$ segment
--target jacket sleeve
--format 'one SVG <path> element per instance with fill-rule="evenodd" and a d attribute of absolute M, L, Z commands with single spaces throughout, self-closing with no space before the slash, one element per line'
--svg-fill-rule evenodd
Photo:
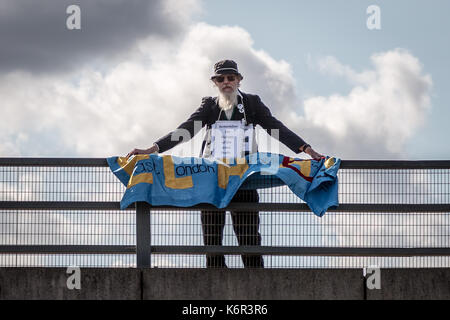
<path fill-rule="evenodd" d="M 271 130 L 278 129 L 278 137 L 279 141 L 286 145 L 291 150 L 296 153 L 300 153 L 299 148 L 306 144 L 304 140 L 289 129 L 280 121 L 273 116 L 270 111 L 268 107 L 264 105 L 259 96 L 256 96 L 256 112 L 255 116 L 256 122 L 255 124 L 259 124 L 263 128 L 272 136 L 274 135 L 274 132 Z"/>
<path fill-rule="evenodd" d="M 192 138 L 205 126 L 207 118 L 209 102 L 210 97 L 204 97 L 200 106 L 186 121 L 179 125 L 177 129 L 164 136 L 156 141 L 155 142 L 159 148 L 159 152 L 164 152 L 174 147 L 180 143 L 188 141 Z"/>

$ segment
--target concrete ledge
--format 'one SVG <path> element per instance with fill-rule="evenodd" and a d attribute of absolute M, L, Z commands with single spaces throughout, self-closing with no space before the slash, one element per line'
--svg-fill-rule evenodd
<path fill-rule="evenodd" d="M 365 288 L 361 269 L 159 269 L 81 268 L 81 290 L 68 290 L 66 281 L 71 275 L 66 273 L 67 268 L 0 268 L 0 300 L 28 299 L 59 300 L 68 299 L 114 300 L 118 299 L 133 300 L 145 299 L 158 300 L 281 300 L 366 299 L 370 300 L 387 299 L 450 299 L 450 269 L 381 269 L 381 290 Z"/>
<path fill-rule="evenodd" d="M 5 300 L 13 300 L 20 299 L 33 300 L 37 299 L 44 300 L 69 300 L 73 299 L 82 300 L 92 300 L 96 299 L 115 300 L 121 299 L 126 300 L 132 299 L 133 300 L 141 298 L 141 272 L 136 269 L 126 269 L 84 268 L 80 269 L 80 274 L 81 290 L 74 289 L 70 291 L 67 287 L 67 279 L 72 275 L 66 273 L 67 268 L 0 268 L 0 299 Z"/>
<path fill-rule="evenodd" d="M 245 300 L 250 299 L 259 300 L 334 299 L 363 299 L 364 293 L 362 271 L 358 269 L 319 269 L 191 269 L 154 269 L 143 271 L 144 299 L 166 299 L 175 300 L 182 299 L 205 300 L 217 299 L 224 300 Z"/>
<path fill-rule="evenodd" d="M 441 299 L 450 300 L 450 268 L 412 269 L 381 269 L 380 276 L 381 289 L 377 289 L 367 290 L 367 300 L 416 300 Z"/>
<path fill-rule="evenodd" d="M 203 269 L 101 269 L 85 268 L 81 269 L 81 290 L 68 290 L 67 285 L 67 280 L 70 275 L 66 273 L 66 268 L 0 268 L 0 299 L 136 299 L 171 300 L 186 299 L 190 300 L 227 299 L 239 300 L 254 299 L 363 299 L 363 282 L 361 270 L 311 269 Z"/>

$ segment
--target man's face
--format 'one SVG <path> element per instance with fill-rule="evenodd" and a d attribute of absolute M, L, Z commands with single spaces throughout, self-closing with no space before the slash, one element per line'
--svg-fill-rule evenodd
<path fill-rule="evenodd" d="M 220 92 L 227 94 L 231 93 L 234 91 L 236 91 L 239 85 L 240 81 L 241 80 L 239 75 L 235 74 L 226 74 L 224 75 L 215 77 L 213 80 L 217 87 L 219 88 Z"/>

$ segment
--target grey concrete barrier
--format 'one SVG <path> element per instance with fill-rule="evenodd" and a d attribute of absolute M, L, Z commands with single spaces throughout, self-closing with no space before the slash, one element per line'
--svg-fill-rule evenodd
<path fill-rule="evenodd" d="M 450 299 L 450 269 L 380 269 L 380 289 L 368 289 L 366 285 L 369 275 L 364 279 L 362 269 L 183 269 L 85 268 L 80 268 L 79 289 L 73 287 L 76 282 L 71 282 L 75 273 L 67 273 L 67 268 L 0 268 L 0 299 L 45 299 L 68 300 L 73 299 L 112 300 L 116 299 L 187 300 L 273 300 L 325 299 L 330 300 L 352 299 L 356 300 L 369 299 Z M 68 288 L 68 281 L 72 288 Z"/>
<path fill-rule="evenodd" d="M 80 268 L 80 289 L 69 289 L 67 285 L 68 280 L 72 283 L 69 278 L 75 273 L 67 273 L 67 268 L 0 268 L 0 299 L 13 300 L 19 299 L 34 300 L 70 300 L 74 299 L 87 300 L 92 300 L 103 299 L 107 300 L 130 299 L 135 300 L 141 298 L 141 273 L 138 269 Z"/>
<path fill-rule="evenodd" d="M 136 299 L 174 300 L 181 299 L 203 300 L 216 299 L 363 299 L 363 283 L 361 270 L 311 269 L 169 269 L 115 269 L 105 268 L 101 269 L 85 268 L 80 269 L 80 289 L 74 289 L 70 290 L 67 286 L 67 281 L 71 274 L 66 273 L 67 268 L 0 268 L 0 299 Z"/>
<path fill-rule="evenodd" d="M 363 299 L 363 275 L 361 269 L 153 269 L 143 271 L 144 299 L 168 299 L 172 300 L 185 299 L 203 300 L 216 299 L 226 300 L 230 299 L 243 300 L 251 299 L 258 300 L 267 300 L 316 299 Z"/>
<path fill-rule="evenodd" d="M 431 299 L 450 300 L 450 268 L 433 268 L 413 269 L 403 268 L 401 269 L 380 269 L 380 289 L 367 290 L 367 300 L 427 300 Z"/>

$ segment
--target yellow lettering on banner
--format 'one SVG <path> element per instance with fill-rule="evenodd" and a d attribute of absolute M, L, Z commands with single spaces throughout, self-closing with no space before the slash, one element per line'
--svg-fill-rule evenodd
<path fill-rule="evenodd" d="M 144 173 L 136 175 L 131 176 L 131 177 L 127 186 L 127 189 L 130 188 L 139 183 L 146 183 L 153 184 L 153 174 L 151 173 Z"/>
<path fill-rule="evenodd" d="M 335 164 L 335 158 L 333 157 L 328 159 L 327 159 L 324 164 L 327 169 L 331 167 Z"/>
<path fill-rule="evenodd" d="M 236 163 L 238 163 L 234 166 L 230 166 L 230 167 L 220 164 L 219 163 L 217 167 L 218 169 L 218 184 L 220 188 L 225 189 L 226 189 L 229 182 L 229 177 L 232 176 L 240 176 L 241 179 L 243 175 L 246 171 L 247 171 L 249 167 L 244 157 L 242 162 L 242 159 L 237 159 Z"/>
<path fill-rule="evenodd" d="M 117 162 L 122 169 L 131 177 L 132 174 L 135 166 L 138 161 L 146 159 L 149 159 L 149 155 L 138 154 L 140 155 L 136 155 L 130 160 L 125 157 L 118 157 Z"/>
<path fill-rule="evenodd" d="M 297 165 L 300 167 L 300 171 L 304 176 L 309 177 L 310 177 L 311 169 L 311 160 L 295 160 L 291 162 L 289 162 L 289 165 Z M 282 162 L 280 165 L 280 168 L 286 168 L 283 164 Z"/>
<path fill-rule="evenodd" d="M 177 178 L 175 176 L 175 169 L 173 161 L 172 156 L 166 155 L 164 156 L 163 157 L 163 161 L 165 180 L 165 186 L 172 189 L 184 189 L 191 188 L 193 187 L 193 183 L 192 176 L 189 176 Z"/>

